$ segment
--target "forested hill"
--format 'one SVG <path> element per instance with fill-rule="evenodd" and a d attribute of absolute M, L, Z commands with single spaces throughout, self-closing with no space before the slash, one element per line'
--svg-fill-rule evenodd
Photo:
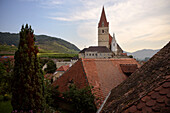
<path fill-rule="evenodd" d="M 79 48 L 78 48 L 73 44 L 71 44 L 71 43 L 59 38 L 47 36 L 45 35 L 35 35 L 36 40 L 36 44 L 39 48 L 41 52 L 49 52 L 64 53 L 78 53 L 80 51 Z M 19 34 L 11 33 L 6 33 L 0 32 L 0 44 L 2 44 L 13 45 L 18 46 L 19 40 Z"/>

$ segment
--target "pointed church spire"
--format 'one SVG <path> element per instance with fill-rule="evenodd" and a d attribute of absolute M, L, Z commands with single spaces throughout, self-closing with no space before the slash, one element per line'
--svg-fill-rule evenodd
<path fill-rule="evenodd" d="M 108 23 L 106 17 L 105 13 L 104 6 L 103 7 L 102 12 L 100 20 L 98 24 L 98 27 L 108 27 L 109 23 L 109 21 Z"/>

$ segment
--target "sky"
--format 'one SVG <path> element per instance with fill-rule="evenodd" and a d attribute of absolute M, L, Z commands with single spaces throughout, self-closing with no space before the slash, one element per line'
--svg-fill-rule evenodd
<path fill-rule="evenodd" d="M 97 46 L 98 42 L 98 36 L 97 32 L 98 24 L 101 14 L 103 5 L 104 6 L 107 20 L 109 23 L 109 31 L 112 36 L 114 32 L 115 34 L 116 40 L 124 51 L 133 52 L 137 50 L 146 49 L 159 49 L 166 45 L 170 40 L 170 0 L 0 0 L 0 32 L 4 32 L 19 33 L 22 25 L 28 23 L 34 29 L 34 33 L 37 35 L 43 34 L 51 36 L 60 38 L 75 44 L 78 48 L 82 49 L 86 47 L 93 46 Z"/>

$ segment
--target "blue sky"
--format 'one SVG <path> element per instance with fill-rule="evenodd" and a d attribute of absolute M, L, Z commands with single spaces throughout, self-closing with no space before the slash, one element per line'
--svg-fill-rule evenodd
<path fill-rule="evenodd" d="M 103 5 L 104 5 L 107 19 L 109 22 L 110 27 L 109 30 L 111 35 L 115 32 L 116 39 L 119 44 L 123 50 L 131 52 L 142 49 L 158 49 L 163 47 L 170 39 L 170 0 L 0 0 L 0 32 L 8 32 L 17 33 L 21 30 L 21 25 L 27 23 L 31 25 L 35 32 L 35 34 L 44 34 L 61 38 L 65 40 L 69 41 L 77 46 L 81 49 L 85 47 L 97 45 L 97 27 L 100 17 Z"/>

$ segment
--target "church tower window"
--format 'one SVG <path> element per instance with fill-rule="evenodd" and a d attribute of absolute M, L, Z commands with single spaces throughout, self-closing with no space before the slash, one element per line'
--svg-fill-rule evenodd
<path fill-rule="evenodd" d="M 104 27 L 104 20 L 102 23 L 102 27 Z"/>
<path fill-rule="evenodd" d="M 104 30 L 102 30 L 102 33 L 104 33 Z"/>

